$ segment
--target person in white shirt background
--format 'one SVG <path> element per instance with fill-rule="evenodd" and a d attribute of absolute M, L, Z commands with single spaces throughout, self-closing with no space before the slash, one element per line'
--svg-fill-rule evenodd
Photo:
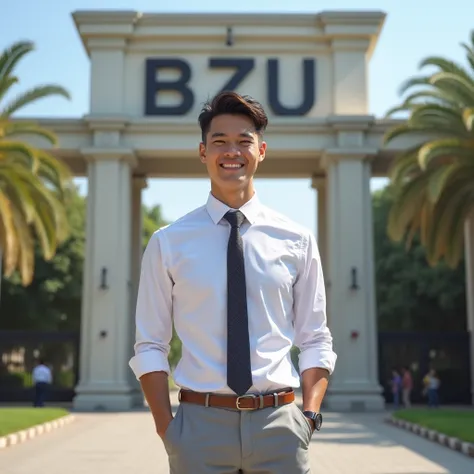
<path fill-rule="evenodd" d="M 35 390 L 34 391 L 34 401 L 33 403 L 35 407 L 43 407 L 46 399 L 47 393 L 49 387 L 52 382 L 52 373 L 50 368 L 48 367 L 43 359 L 39 359 L 37 364 L 32 372 L 32 377 Z"/>
<path fill-rule="evenodd" d="M 136 338 L 130 366 L 140 383 L 153 417 L 156 429 L 167 451 L 171 474 L 306 474 L 310 472 L 308 450 L 313 433 L 322 427 L 320 408 L 337 359 L 327 324 L 325 287 L 318 247 L 312 233 L 261 203 L 255 191 L 253 178 L 266 153 L 267 145 L 262 137 L 269 121 L 263 107 L 254 98 L 224 91 L 205 104 L 199 117 L 201 136 L 199 156 L 209 175 L 211 189 L 207 203 L 153 234 L 143 255 L 136 311 Z M 182 356 L 172 377 L 180 389 L 178 410 L 173 418 L 168 387 L 170 368 L 168 360 L 173 323 L 182 344 Z M 290 350 L 294 344 L 299 348 L 299 375 L 292 363 Z M 303 411 L 296 405 L 294 389 L 302 385 Z"/>

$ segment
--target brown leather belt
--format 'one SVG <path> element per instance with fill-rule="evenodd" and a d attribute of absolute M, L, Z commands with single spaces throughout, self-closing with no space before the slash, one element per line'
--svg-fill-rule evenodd
<path fill-rule="evenodd" d="M 289 404 L 295 400 L 295 395 L 293 390 L 288 391 L 262 395 L 247 394 L 242 396 L 235 396 L 222 394 L 203 393 L 184 390 L 180 390 L 179 395 L 179 401 L 189 403 L 196 404 L 208 407 L 224 408 L 242 410 L 256 410 L 264 408 L 273 407 Z"/>

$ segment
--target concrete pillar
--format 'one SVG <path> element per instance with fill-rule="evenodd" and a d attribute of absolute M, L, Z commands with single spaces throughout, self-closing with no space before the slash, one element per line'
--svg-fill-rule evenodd
<path fill-rule="evenodd" d="M 326 398 L 326 405 L 330 410 L 345 411 L 375 411 L 384 409 L 384 402 L 378 380 L 376 314 L 375 307 L 372 212 L 370 189 L 371 168 L 369 162 L 365 160 L 365 154 L 341 155 L 329 153 L 326 157 L 328 228 L 328 272 L 330 276 L 330 289 L 328 296 L 331 315 L 331 328 L 334 338 L 334 346 L 339 358 L 336 369 L 331 380 L 331 387 Z"/>
<path fill-rule="evenodd" d="M 467 313 L 467 327 L 470 334 L 470 357 L 471 379 L 471 392 L 472 404 L 474 404 L 474 211 L 472 211 L 470 216 L 465 225 L 465 254 L 466 276 Z"/>
<path fill-rule="evenodd" d="M 334 39 L 331 44 L 333 53 L 332 57 L 333 69 L 332 67 L 333 81 L 333 114 L 338 115 L 363 115 L 368 113 L 368 56 L 367 51 L 370 46 L 370 40 L 360 38 L 358 39 Z"/>
<path fill-rule="evenodd" d="M 324 176 L 316 176 L 312 178 L 312 188 L 317 190 L 317 241 L 323 267 L 323 271 L 327 271 L 327 202 L 326 179 Z"/>
<path fill-rule="evenodd" d="M 135 340 L 135 315 L 136 303 L 141 267 L 142 253 L 143 255 L 142 241 L 143 218 L 142 209 L 142 190 L 147 187 L 147 183 L 146 178 L 139 176 L 134 176 L 132 180 L 131 235 L 131 244 L 132 248 L 131 255 L 131 282 L 132 292 L 130 302 L 129 334 L 128 351 L 128 360 L 135 354 L 133 348 Z M 129 380 L 134 393 L 134 404 L 139 404 L 144 402 L 140 385 L 132 371 L 128 370 Z"/>
<path fill-rule="evenodd" d="M 327 300 L 326 309 L 329 327 L 330 325 L 330 313 L 329 300 L 330 284 L 329 271 L 327 263 L 327 253 L 328 255 L 327 238 L 328 231 L 327 224 L 327 200 L 326 177 L 322 176 L 313 176 L 311 184 L 312 188 L 317 190 L 317 233 L 316 231 L 318 247 L 321 259 L 326 289 L 326 298 Z"/>
<path fill-rule="evenodd" d="M 132 405 L 132 397 L 128 365 L 130 334 L 131 264 L 131 170 L 134 164 L 134 157 L 130 154 L 111 154 L 97 148 L 82 151 L 88 160 L 88 179 L 86 250 L 83 285 L 83 299 L 81 321 L 81 353 L 80 378 L 73 407 L 78 410 L 114 410 L 129 409 Z"/>

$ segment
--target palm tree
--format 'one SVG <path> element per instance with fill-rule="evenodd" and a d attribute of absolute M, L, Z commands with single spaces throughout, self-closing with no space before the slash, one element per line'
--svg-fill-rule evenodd
<path fill-rule="evenodd" d="M 417 234 L 426 250 L 428 262 L 433 265 L 442 259 L 451 267 L 457 266 L 463 256 L 464 223 L 474 205 L 474 30 L 470 39 L 470 44 L 461 44 L 465 50 L 468 64 L 467 68 L 443 57 L 429 57 L 421 63 L 420 68 L 434 67 L 435 71 L 428 75 L 408 79 L 401 89 L 401 93 L 412 91 L 399 106 L 389 111 L 387 115 L 392 116 L 399 111 L 408 112 L 408 119 L 388 131 L 384 138 L 386 144 L 400 137 L 406 137 L 414 144 L 394 160 L 390 175 L 395 192 L 395 201 L 389 215 L 388 232 L 391 238 L 396 241 L 406 240 L 407 246 L 411 245 L 413 237 Z"/>
<path fill-rule="evenodd" d="M 39 99 L 55 95 L 59 95 L 69 99 L 67 91 L 56 85 L 47 85 L 34 88 L 23 93 L 5 104 L 5 98 L 11 87 L 17 83 L 18 79 L 14 74 L 14 69 L 22 58 L 35 48 L 31 42 L 18 42 L 3 51 L 0 57 L 0 247 L 3 251 L 3 272 L 8 277 L 17 269 L 25 286 L 32 281 L 34 270 L 34 251 L 37 240 L 45 260 L 54 257 L 57 246 L 68 236 L 68 223 L 64 201 L 71 183 L 71 176 L 66 166 L 42 149 L 31 146 L 24 140 L 29 135 L 44 139 L 52 145 L 56 145 L 57 139 L 53 133 L 29 121 L 13 121 L 12 116 L 23 107 Z"/>

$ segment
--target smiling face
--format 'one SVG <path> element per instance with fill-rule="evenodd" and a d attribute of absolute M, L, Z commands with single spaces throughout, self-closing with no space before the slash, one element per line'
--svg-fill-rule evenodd
<path fill-rule="evenodd" d="M 266 144 L 255 130 L 255 126 L 250 118 L 244 115 L 232 114 L 222 114 L 213 118 L 206 136 L 206 141 L 200 144 L 200 159 L 206 165 L 211 181 L 211 189 L 214 196 L 232 207 L 239 207 L 251 198 L 254 194 L 253 177 L 261 161 L 265 158 Z"/>

